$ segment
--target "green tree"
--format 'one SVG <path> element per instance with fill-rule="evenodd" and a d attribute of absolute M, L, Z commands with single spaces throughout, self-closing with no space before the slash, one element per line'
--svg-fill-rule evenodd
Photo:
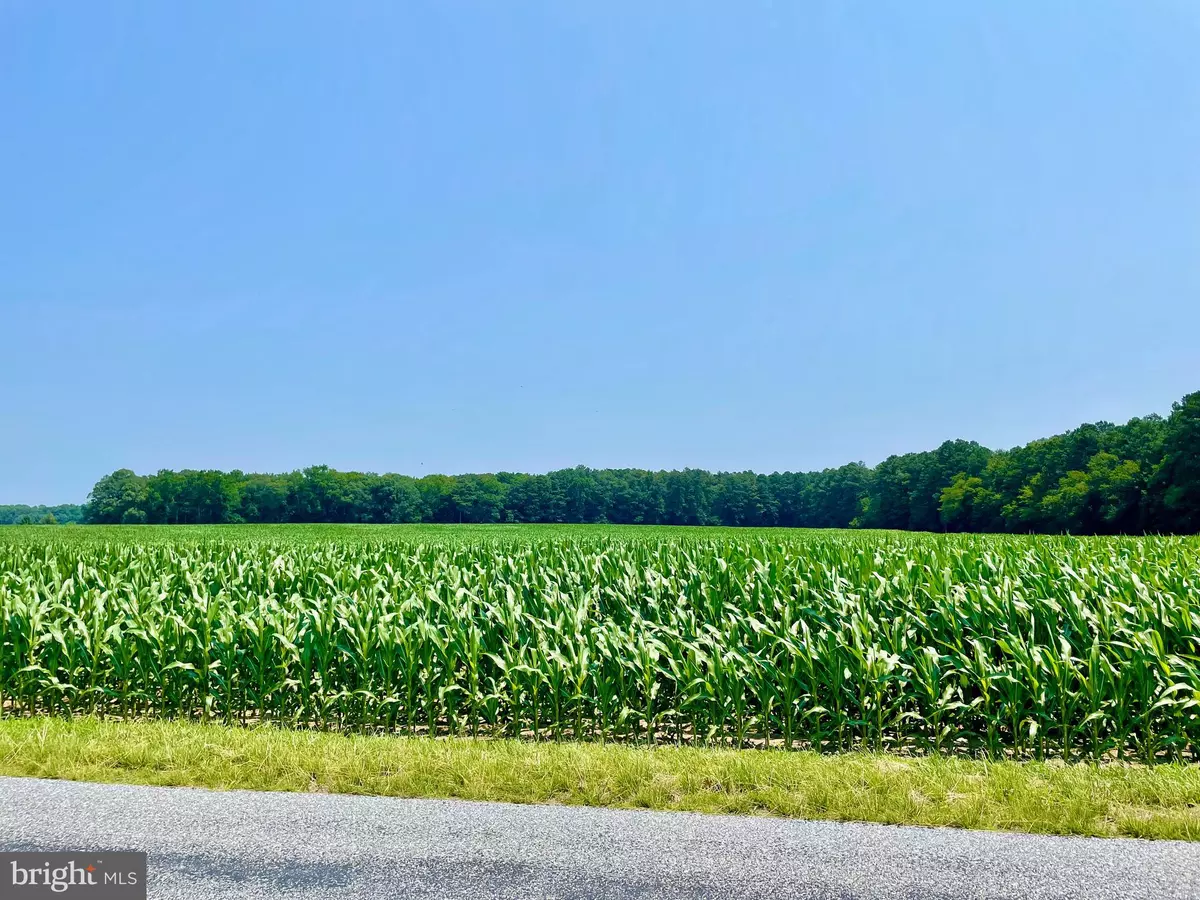
<path fill-rule="evenodd" d="M 248 475 L 239 471 L 162 471 L 147 479 L 123 468 L 98 480 L 85 507 L 0 506 L 0 524 L 42 520 L 49 512 L 57 521 L 124 522 L 500 522 L 609 522 L 690 525 L 782 525 L 792 527 L 867 527 L 932 530 L 1095 533 L 1200 532 L 1200 392 L 1176 402 L 1169 417 L 1145 416 L 1119 426 L 1102 421 L 997 453 L 970 441 L 947 441 L 933 451 L 892 456 L 872 469 L 859 462 L 822 472 L 712 473 L 697 469 L 657 472 L 631 469 L 597 470 L 581 466 L 540 475 L 513 473 L 426 476 L 418 480 L 402 476 L 337 471 L 320 465 L 285 475 Z"/>
<path fill-rule="evenodd" d="M 724 473 L 718 476 L 717 487 L 713 501 L 713 510 L 722 524 L 733 526 L 757 526 L 773 524 L 778 502 L 765 489 L 760 489 L 759 476 L 752 472 Z"/>
<path fill-rule="evenodd" d="M 423 513 L 421 495 L 413 479 L 399 475 L 384 475 L 370 485 L 371 503 L 371 521 L 381 523 L 408 523 L 421 521 Z"/>
<path fill-rule="evenodd" d="M 1140 464 L 1132 459 L 1121 459 L 1113 453 L 1099 452 L 1088 463 L 1088 478 L 1093 496 L 1089 512 L 1094 519 L 1092 523 L 1097 531 L 1108 533 L 1126 533 L 1138 531 L 1145 481 Z"/>
<path fill-rule="evenodd" d="M 582 465 L 578 467 L 551 472 L 548 476 L 554 486 L 554 491 L 563 497 L 564 521 L 574 523 L 592 523 L 608 521 L 609 498 L 603 484 L 595 471 Z"/>
<path fill-rule="evenodd" d="M 514 521 L 534 523 L 559 523 L 565 521 L 566 513 L 565 499 L 559 485 L 547 475 L 532 475 L 516 480 L 509 486 L 506 501 L 506 508 Z"/>
<path fill-rule="evenodd" d="M 452 502 L 459 515 L 459 521 L 473 523 L 495 523 L 501 521 L 506 495 L 505 486 L 493 475 L 468 475 L 458 477 L 451 494 Z"/>
<path fill-rule="evenodd" d="M 459 514 L 453 500 L 453 494 L 457 483 L 455 477 L 436 474 L 423 477 L 417 481 L 417 487 L 421 497 L 421 502 L 429 521 L 436 523 L 457 523 Z"/>
<path fill-rule="evenodd" d="M 630 524 L 659 524 L 664 518 L 664 499 L 661 481 L 655 473 L 643 470 L 624 469 L 603 471 L 599 474 L 607 486 L 609 520 L 615 523 Z"/>
<path fill-rule="evenodd" d="M 120 469 L 101 478 L 92 489 L 87 507 L 87 521 L 95 523 L 118 523 L 123 522 L 128 511 L 136 509 L 144 522 L 145 516 L 144 509 L 148 501 L 147 479 L 137 475 L 130 469 Z"/>
<path fill-rule="evenodd" d="M 1176 531 L 1193 533 L 1200 530 L 1200 391 L 1186 396 L 1173 406 L 1172 412 L 1167 421 L 1164 435 L 1163 460 L 1156 477 L 1157 485 L 1161 491 L 1169 528 Z"/>
<path fill-rule="evenodd" d="M 1075 470 L 1071 470 L 1061 477 L 1056 487 L 1042 495 L 1039 501 L 1043 522 L 1048 530 L 1079 533 L 1089 531 L 1089 505 L 1092 495 L 1091 485 L 1086 472 Z"/>
<path fill-rule="evenodd" d="M 0 505 L 0 525 L 18 524 L 23 518 L 28 517 L 33 521 L 39 521 L 51 515 L 57 523 L 65 524 L 76 523 L 83 520 L 83 508 L 75 503 L 55 506 Z"/>
<path fill-rule="evenodd" d="M 1000 502 L 999 496 L 987 488 L 982 477 L 961 472 L 941 491 L 939 505 L 939 518 L 942 526 L 946 531 L 961 532 L 985 532 L 998 530 L 999 521 L 997 513 Z"/>
<path fill-rule="evenodd" d="M 277 523 L 288 521 L 288 509 L 289 485 L 287 478 L 267 475 L 251 475 L 241 484 L 238 491 L 239 507 L 239 515 L 243 521 L 250 522 Z"/>
<path fill-rule="evenodd" d="M 663 473 L 664 491 L 664 516 L 667 523 L 675 525 L 704 525 L 713 524 L 714 518 L 711 513 L 711 497 L 714 492 L 714 475 L 695 468 Z"/>

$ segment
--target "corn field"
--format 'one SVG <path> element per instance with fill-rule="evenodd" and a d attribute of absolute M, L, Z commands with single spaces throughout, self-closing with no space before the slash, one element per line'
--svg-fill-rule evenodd
<path fill-rule="evenodd" d="M 857 748 L 1004 757 L 1200 759 L 1200 540 L 1174 538 L 1102 539 L 905 535 L 895 533 L 524 527 L 463 529 L 390 527 L 24 529 L 19 537 L 0 535 L 0 709 L 7 715 L 172 717 L 338 730 L 816 749 L 827 752 Z"/>

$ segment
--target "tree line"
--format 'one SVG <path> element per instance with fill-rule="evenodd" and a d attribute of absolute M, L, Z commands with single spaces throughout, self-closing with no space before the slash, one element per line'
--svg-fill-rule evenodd
<path fill-rule="evenodd" d="M 1200 395 L 1197 391 L 1174 405 L 1168 417 L 1152 414 L 1121 425 L 1099 422 L 1006 451 L 993 451 L 974 442 L 954 439 L 931 451 L 892 456 L 873 468 L 858 462 L 818 472 L 758 474 L 752 472 L 662 471 L 574 468 L 535 475 L 512 473 L 410 476 L 337 471 L 323 465 L 278 475 L 208 470 L 162 471 L 146 477 L 124 468 L 103 477 L 94 487 L 82 512 L 86 522 L 192 524 L 257 522 L 470 523 L 600 523 L 865 528 L 935 531 L 1070 533 L 1083 534 L 1194 533 L 1200 530 Z"/>
<path fill-rule="evenodd" d="M 0 525 L 21 524 L 62 524 L 79 523 L 84 521 L 84 507 L 78 504 L 65 504 L 55 506 L 35 505 L 0 505 Z"/>

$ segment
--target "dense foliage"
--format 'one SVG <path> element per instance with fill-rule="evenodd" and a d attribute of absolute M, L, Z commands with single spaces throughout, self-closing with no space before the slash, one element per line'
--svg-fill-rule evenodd
<path fill-rule="evenodd" d="M 61 524 L 78 523 L 84 521 L 84 507 L 77 504 L 66 504 L 56 506 L 0 505 L 0 525 L 19 524 Z"/>
<path fill-rule="evenodd" d="M 12 714 L 94 714 L 258 721 L 325 728 L 736 745 L 759 744 L 832 750 L 860 747 L 1034 757 L 1132 755 L 1144 761 L 1200 757 L 1200 541 L 1193 538 L 1095 538 L 712 530 L 468 529 L 289 526 L 229 529 L 14 529 L 0 540 L 0 708 Z"/>
<path fill-rule="evenodd" d="M 413 477 L 336 471 L 320 466 L 281 476 L 212 471 L 163 471 L 147 477 L 122 469 L 98 481 L 86 510 L 93 523 L 230 523 L 251 522 L 610 523 L 899 529 L 903 530 L 1086 534 L 1200 532 L 1200 392 L 1177 403 L 1168 418 L 1152 415 L 1122 425 L 1094 424 L 1008 451 L 994 452 L 973 442 L 950 441 L 933 451 L 891 457 L 873 469 L 857 463 L 819 472 L 763 474 L 573 468 L 542 475 L 506 474 Z"/>

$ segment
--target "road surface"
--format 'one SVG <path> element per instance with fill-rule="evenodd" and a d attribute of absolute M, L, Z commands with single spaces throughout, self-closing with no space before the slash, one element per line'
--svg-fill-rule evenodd
<path fill-rule="evenodd" d="M 220 792 L 0 778 L 0 850 L 142 850 L 149 853 L 149 897 L 166 898 L 518 898 L 870 898 L 917 900 L 931 898 L 1115 898 L 1200 898 L 1200 844 L 1051 837 L 935 829 L 671 813 L 304 794 Z"/>

